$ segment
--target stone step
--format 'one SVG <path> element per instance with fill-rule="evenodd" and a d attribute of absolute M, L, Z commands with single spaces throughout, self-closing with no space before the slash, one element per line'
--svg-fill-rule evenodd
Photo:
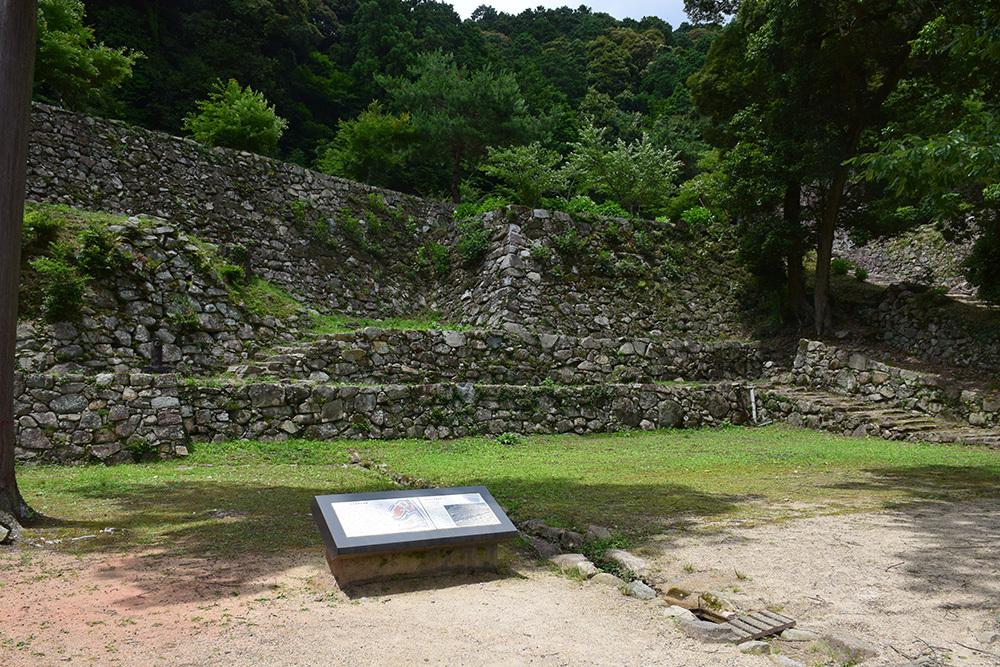
<path fill-rule="evenodd" d="M 858 433 L 876 434 L 891 439 L 923 440 L 946 443 L 950 442 L 983 445 L 1000 448 L 1000 431 L 946 421 L 928 414 L 880 403 L 870 403 L 853 396 L 821 392 L 813 388 L 806 389 L 796 386 L 768 385 L 765 391 L 773 392 L 782 401 L 802 411 L 790 413 L 787 417 L 801 416 L 791 421 L 805 426 L 837 431 L 847 434 Z"/>

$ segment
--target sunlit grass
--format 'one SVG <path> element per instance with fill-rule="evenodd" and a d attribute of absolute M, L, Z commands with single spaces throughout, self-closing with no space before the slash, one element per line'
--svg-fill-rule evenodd
<path fill-rule="evenodd" d="M 1000 454 L 986 448 L 837 437 L 821 432 L 772 426 L 768 428 L 641 432 L 582 437 L 470 438 L 454 441 L 235 442 L 197 445 L 189 459 L 146 465 L 23 468 L 17 472 L 21 489 L 31 506 L 58 521 L 29 531 L 29 536 L 64 540 L 114 527 L 114 533 L 72 543 L 78 549 L 149 548 L 222 555 L 252 552 L 265 553 L 322 548 L 308 505 L 314 495 L 398 489 L 386 474 L 350 464 L 352 447 L 393 471 L 427 479 L 438 486 L 485 485 L 516 520 L 540 517 L 555 525 L 584 527 L 592 523 L 607 526 L 617 533 L 637 537 L 675 528 L 787 519 L 805 514 L 870 510 L 909 502 L 965 499 L 1000 495 Z"/>

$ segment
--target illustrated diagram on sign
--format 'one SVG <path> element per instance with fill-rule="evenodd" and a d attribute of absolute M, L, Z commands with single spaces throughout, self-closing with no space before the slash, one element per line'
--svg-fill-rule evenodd
<path fill-rule="evenodd" d="M 474 493 L 375 500 L 335 502 L 331 504 L 347 538 L 410 532 L 495 525 L 502 523 L 479 493 Z"/>

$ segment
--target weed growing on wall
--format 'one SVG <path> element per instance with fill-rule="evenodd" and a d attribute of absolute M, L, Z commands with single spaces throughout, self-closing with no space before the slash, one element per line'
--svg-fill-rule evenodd
<path fill-rule="evenodd" d="M 417 262 L 418 266 L 431 270 L 436 277 L 444 277 L 451 271 L 451 261 L 446 247 L 438 242 L 430 241 L 424 243 L 418 248 L 417 255 Z"/>
<path fill-rule="evenodd" d="M 52 252 L 52 257 L 41 257 L 31 260 L 31 266 L 42 278 L 43 305 L 46 318 L 51 321 L 75 320 L 79 315 L 86 283 L 86 277 L 82 276 L 70 262 L 68 249 L 63 245 Z"/>
<path fill-rule="evenodd" d="M 575 229 L 569 228 L 558 234 L 551 236 L 552 245 L 555 250 L 565 261 L 579 256 L 582 252 L 585 246 L 585 239 L 581 238 Z"/>
<path fill-rule="evenodd" d="M 484 259 L 489 249 L 489 236 L 484 223 L 481 219 L 474 219 L 462 220 L 458 225 L 459 239 L 456 245 L 456 249 L 465 266 L 470 267 L 476 265 Z"/>
<path fill-rule="evenodd" d="M 126 268 L 129 264 L 120 247 L 119 240 L 106 230 L 92 225 L 88 225 L 78 233 L 78 247 L 76 251 L 76 258 L 78 265 L 83 272 L 89 276 L 101 278 L 110 276 Z"/>

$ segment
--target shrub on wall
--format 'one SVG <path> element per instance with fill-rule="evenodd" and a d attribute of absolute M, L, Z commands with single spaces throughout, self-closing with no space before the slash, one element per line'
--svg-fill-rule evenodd
<path fill-rule="evenodd" d="M 190 115 L 184 119 L 183 128 L 198 142 L 268 155 L 273 154 L 287 124 L 286 120 L 277 116 L 273 106 L 269 106 L 261 93 L 253 91 L 250 87 L 241 88 L 235 79 L 231 79 L 224 85 L 217 81 L 207 99 L 197 103 L 199 113 Z"/>

